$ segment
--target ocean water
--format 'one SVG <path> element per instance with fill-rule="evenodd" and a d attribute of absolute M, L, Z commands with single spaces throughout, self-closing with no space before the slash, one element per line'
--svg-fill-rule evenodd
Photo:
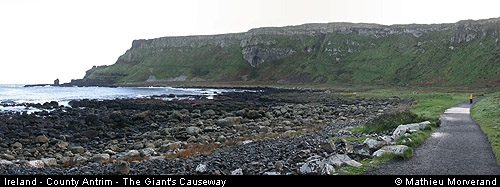
<path fill-rule="evenodd" d="M 61 105 L 67 106 L 70 100 L 95 99 L 100 100 L 122 98 L 146 98 L 155 95 L 168 95 L 172 94 L 176 97 L 165 97 L 166 100 L 175 99 L 190 99 L 189 97 L 185 97 L 185 95 L 199 95 L 204 96 L 209 99 L 213 99 L 214 96 L 223 92 L 234 92 L 243 91 L 245 90 L 225 89 L 190 88 L 157 87 L 118 87 L 114 88 L 108 87 L 56 87 L 52 86 L 36 87 L 24 87 L 24 85 L 16 84 L 0 84 L 0 111 L 16 111 L 21 110 L 25 107 L 15 105 L 26 103 L 38 103 L 42 104 L 46 102 L 56 101 Z"/>

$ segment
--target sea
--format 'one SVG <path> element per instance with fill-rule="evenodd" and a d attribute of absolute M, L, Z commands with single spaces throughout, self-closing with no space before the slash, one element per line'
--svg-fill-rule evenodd
<path fill-rule="evenodd" d="M 0 84 L 0 112 L 11 111 L 35 111 L 38 109 L 31 109 L 22 105 L 27 103 L 42 104 L 46 102 L 56 101 L 61 105 L 68 106 L 71 100 L 80 100 L 84 99 L 95 100 L 104 100 L 122 98 L 148 98 L 152 96 L 169 96 L 161 98 L 166 100 L 181 99 L 192 99 L 194 98 L 189 96 L 203 96 L 208 99 L 213 99 L 213 97 L 224 92 L 239 92 L 247 90 L 233 89 L 192 88 L 160 87 L 61 87 L 55 86 L 23 87 L 26 85 L 20 84 Z"/>

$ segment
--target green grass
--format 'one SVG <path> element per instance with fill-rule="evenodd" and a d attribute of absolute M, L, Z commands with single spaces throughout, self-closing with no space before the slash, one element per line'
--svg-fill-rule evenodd
<path fill-rule="evenodd" d="M 353 132 L 373 133 L 377 133 L 385 131 L 394 129 L 400 125 L 403 124 L 416 123 L 421 122 L 426 120 L 428 119 L 423 118 L 412 112 L 407 110 L 403 110 L 405 111 L 401 111 L 393 113 L 386 113 L 379 116 L 368 122 L 361 128 L 357 128 L 353 129 Z"/>
<path fill-rule="evenodd" d="M 472 107 L 471 111 L 471 115 L 474 121 L 479 124 L 484 133 L 486 134 L 494 152 L 497 158 L 497 162 L 500 166 L 500 96 L 493 96 L 482 100 L 478 102 Z"/>

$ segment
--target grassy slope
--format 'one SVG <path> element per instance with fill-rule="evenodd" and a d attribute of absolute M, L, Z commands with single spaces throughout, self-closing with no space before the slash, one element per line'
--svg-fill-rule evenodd
<path fill-rule="evenodd" d="M 500 96 L 496 95 L 498 96 L 493 96 L 482 100 L 478 102 L 472 107 L 471 111 L 471 115 L 474 121 L 479 124 L 484 133 L 486 134 L 491 145 L 494 153 L 495 153 L 497 158 L 497 162 L 500 166 Z"/>
<path fill-rule="evenodd" d="M 324 77 L 322 83 L 336 84 L 399 85 L 405 84 L 420 85 L 444 85 L 493 86 L 500 83 L 500 75 L 497 70 L 500 69 L 500 46 L 497 40 L 500 35 L 495 35 L 460 43 L 454 43 L 449 40 L 461 31 L 455 30 L 446 30 L 427 33 L 417 38 L 410 34 L 397 34 L 379 38 L 360 35 L 355 32 L 344 34 L 337 33 L 319 34 L 314 36 L 304 35 L 285 35 L 263 34 L 252 36 L 253 40 L 274 41 L 273 45 L 258 44 L 262 48 L 287 48 L 295 50 L 293 54 L 283 59 L 264 62 L 255 67 L 251 67 L 243 58 L 239 39 L 230 39 L 224 47 L 209 45 L 205 45 L 201 47 L 179 47 L 142 49 L 134 48 L 127 51 L 119 60 L 126 59 L 140 63 L 136 65 L 116 64 L 104 69 L 94 71 L 102 75 L 94 74 L 86 78 L 103 78 L 102 74 L 111 73 L 124 73 L 129 75 L 118 80 L 119 83 L 143 82 L 153 75 L 158 79 L 186 75 L 188 79 L 197 78 L 213 81 L 242 81 L 242 76 L 246 76 L 249 81 L 275 82 L 293 75 L 304 74 L 310 75 L 309 80 L 318 77 Z M 332 53 L 333 48 L 338 52 Z"/>

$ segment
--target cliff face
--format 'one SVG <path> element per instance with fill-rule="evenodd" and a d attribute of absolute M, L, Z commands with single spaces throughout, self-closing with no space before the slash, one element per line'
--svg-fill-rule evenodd
<path fill-rule="evenodd" d="M 500 18 L 474 21 L 470 20 L 447 24 L 419 25 L 390 25 L 342 23 L 308 24 L 296 26 L 260 28 L 241 33 L 203 36 L 167 37 L 145 40 L 136 40 L 132 42 L 132 47 L 111 66 L 97 67 L 90 70 L 82 81 L 93 82 L 106 81 L 108 84 L 177 81 L 249 81 L 267 83 L 351 83 L 384 84 L 443 85 L 479 84 L 486 85 L 499 83 L 500 55 Z"/>

